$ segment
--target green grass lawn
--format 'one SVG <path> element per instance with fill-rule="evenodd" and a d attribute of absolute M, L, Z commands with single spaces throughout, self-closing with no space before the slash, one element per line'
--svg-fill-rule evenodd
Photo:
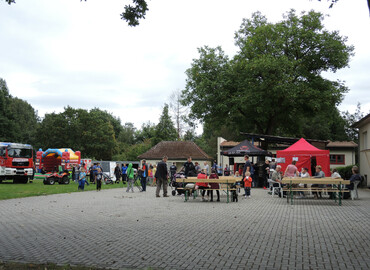
<path fill-rule="evenodd" d="M 33 183 L 21 184 L 15 184 L 11 181 L 3 181 L 0 185 L 0 200 L 26 197 L 47 195 L 54 194 L 76 192 L 83 192 L 78 190 L 78 184 L 72 181 L 67 185 L 61 185 L 57 183 L 53 185 L 44 185 L 43 180 L 39 179 L 34 179 Z M 122 188 L 123 186 L 121 181 L 119 184 L 110 184 L 108 185 L 102 184 L 102 189 Z M 96 184 L 90 184 L 89 186 L 85 185 L 85 191 L 96 190 Z"/>

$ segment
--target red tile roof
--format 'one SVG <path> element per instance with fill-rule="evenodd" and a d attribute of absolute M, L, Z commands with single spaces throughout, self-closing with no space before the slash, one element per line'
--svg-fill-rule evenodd
<path fill-rule="evenodd" d="M 188 155 L 192 157 L 192 159 L 205 160 L 212 160 L 212 158 L 205 153 L 202 149 L 193 142 L 189 141 L 162 141 L 156 145 L 146 152 L 138 156 L 138 158 L 143 159 L 161 159 L 165 154 L 170 160 L 177 159 L 187 159 Z"/>

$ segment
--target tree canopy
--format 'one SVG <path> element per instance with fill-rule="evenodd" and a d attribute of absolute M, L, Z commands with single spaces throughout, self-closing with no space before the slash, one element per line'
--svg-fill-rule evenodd
<path fill-rule="evenodd" d="M 235 131 L 246 131 L 267 134 L 297 136 L 305 136 L 304 128 L 306 123 L 315 116 L 325 117 L 331 113 L 341 101 L 344 93 L 349 91 L 342 81 L 330 81 L 322 76 L 323 71 L 334 72 L 347 66 L 350 58 L 353 54 L 353 46 L 346 45 L 347 38 L 339 35 L 338 31 L 329 31 L 325 30 L 322 23 L 324 16 L 320 13 L 312 11 L 298 15 L 292 10 L 285 14 L 283 20 L 277 23 L 270 23 L 265 16 L 258 12 L 254 13 L 250 19 L 244 19 L 239 29 L 235 34 L 235 43 L 239 49 L 238 53 L 230 59 L 223 51 L 221 47 L 213 48 L 206 46 L 198 50 L 200 55 L 198 59 L 194 59 L 191 67 L 186 71 L 187 77 L 186 88 L 183 92 L 183 104 L 191 106 L 191 117 L 200 119 L 208 125 L 217 128 L 224 125 Z M 331 118 L 325 118 L 326 123 L 331 124 Z"/>
<path fill-rule="evenodd" d="M 25 101 L 18 98 L 12 97 L 9 92 L 6 82 L 0 78 L 0 141 L 10 141 L 24 143 L 34 143 L 36 140 L 36 131 L 38 123 L 38 118 L 37 113 L 31 105 Z"/>

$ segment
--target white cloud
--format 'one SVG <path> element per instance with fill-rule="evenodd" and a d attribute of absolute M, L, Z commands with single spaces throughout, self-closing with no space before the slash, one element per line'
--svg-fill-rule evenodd
<path fill-rule="evenodd" d="M 25 99 L 39 111 L 40 115 L 54 111 L 58 112 L 68 105 L 87 109 L 97 107 L 108 110 L 121 118 L 122 122 L 134 122 L 137 127 L 148 121 L 157 122 L 163 105 L 174 90 L 185 88 L 185 70 L 190 67 L 192 60 L 198 57 L 197 48 L 206 45 L 213 47 L 220 45 L 228 55 L 232 56 L 237 50 L 234 44 L 234 35 L 244 18 L 259 10 L 271 21 L 282 20 L 282 14 L 292 8 L 298 11 L 314 9 L 331 14 L 325 21 L 326 27 L 331 30 L 339 30 L 341 35 L 348 36 L 348 43 L 354 45 L 356 54 L 351 63 L 351 67 L 329 77 L 344 80 L 350 89 L 339 109 L 354 110 L 358 101 L 361 101 L 364 112 L 370 111 L 370 102 L 368 93 L 370 56 L 368 49 L 370 38 L 362 29 L 368 29 L 370 21 L 366 1 L 339 1 L 332 9 L 328 9 L 329 3 L 325 1 L 283 1 L 265 0 L 257 1 L 235 0 L 176 0 L 149 1 L 149 10 L 145 20 L 141 21 L 138 27 L 132 28 L 119 18 L 125 3 L 120 0 L 103 1 L 99 0 L 78 1 L 48 0 L 35 0 L 33 1 L 20 1 L 10 6 L 3 1 L 0 2 L 0 35 L 2 39 L 0 46 L 0 76 L 6 80 L 12 95 Z"/>

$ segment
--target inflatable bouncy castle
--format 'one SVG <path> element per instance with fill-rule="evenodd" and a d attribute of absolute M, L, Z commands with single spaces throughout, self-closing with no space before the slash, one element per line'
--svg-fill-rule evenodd
<path fill-rule="evenodd" d="M 41 170 L 41 168 L 44 168 L 46 172 L 50 172 L 57 168 L 61 165 L 64 169 L 71 170 L 73 164 L 80 164 L 81 160 L 81 152 L 79 151 L 74 152 L 71 148 L 62 148 L 60 149 L 47 149 L 44 153 L 41 148 L 36 154 L 36 169 Z"/>

